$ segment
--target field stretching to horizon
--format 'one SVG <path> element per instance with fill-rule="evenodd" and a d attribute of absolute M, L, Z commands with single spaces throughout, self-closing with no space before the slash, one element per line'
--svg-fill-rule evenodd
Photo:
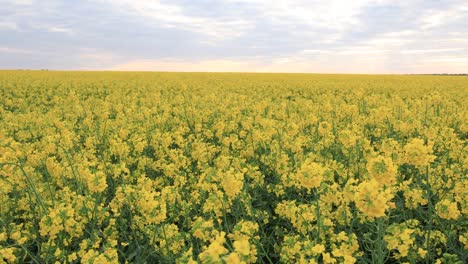
<path fill-rule="evenodd" d="M 461 76 L 202 73 L 0 71 L 0 263 L 358 263 L 445 263 L 460 264 L 468 262 L 468 125 L 468 77 Z"/>

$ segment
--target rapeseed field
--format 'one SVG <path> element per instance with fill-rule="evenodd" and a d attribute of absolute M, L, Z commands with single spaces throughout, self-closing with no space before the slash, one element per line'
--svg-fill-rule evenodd
<path fill-rule="evenodd" d="M 466 263 L 468 256 L 468 176 L 468 77 L 437 76 L 186 73 L 0 71 L 0 263 L 355 263 Z"/>

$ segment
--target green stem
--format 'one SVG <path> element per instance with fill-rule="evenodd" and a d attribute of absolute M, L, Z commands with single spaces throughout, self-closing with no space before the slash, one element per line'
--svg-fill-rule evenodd
<path fill-rule="evenodd" d="M 65 154 L 65 156 L 68 162 L 73 176 L 75 181 L 75 186 L 79 192 L 79 193 L 83 195 L 84 193 L 83 188 L 82 190 L 81 182 L 80 182 L 74 167 L 73 164 L 72 160 L 67 150 L 62 146 L 57 144 L 58 147 L 62 149 L 62 150 Z"/>
<path fill-rule="evenodd" d="M 431 263 L 430 254 L 430 246 L 431 248 L 430 237 L 432 228 L 433 216 L 433 205 L 431 200 L 432 194 L 429 179 L 429 168 L 430 167 L 426 166 L 426 193 L 427 197 L 428 213 L 428 227 L 426 231 L 426 249 L 428 253 L 426 259 L 426 264 L 427 264 Z"/>
<path fill-rule="evenodd" d="M 321 221 L 320 208 L 320 203 L 319 205 L 320 199 L 320 194 L 316 189 L 314 190 L 316 193 L 316 209 L 317 227 L 318 239 L 318 243 L 321 243 L 321 225 L 322 225 Z"/>
<path fill-rule="evenodd" d="M 373 263 L 384 263 L 386 258 L 386 246 L 384 240 L 384 235 L 385 229 L 383 219 L 382 217 L 381 217 L 377 219 L 377 237 L 375 241 L 374 242 L 376 243 L 374 248 L 373 249 Z"/>
<path fill-rule="evenodd" d="M 268 255 L 268 251 L 267 253 L 264 247 L 263 247 L 262 243 L 258 242 L 257 245 L 259 245 L 262 250 L 264 254 L 264 255 L 268 261 L 268 263 L 273 264 L 273 262 L 269 256 Z"/>
<path fill-rule="evenodd" d="M 40 210 L 41 208 L 44 212 L 46 209 L 46 207 L 42 200 L 42 199 L 34 184 L 34 183 L 27 173 L 26 172 L 23 167 L 23 165 L 20 161 L 17 163 L 0 163 L 0 167 L 6 165 L 10 165 L 18 167 L 21 171 L 25 178 L 27 183 L 35 197 L 37 202 L 40 206 Z M 31 197 L 31 193 L 28 190 L 29 197 Z M 31 198 L 30 199 L 31 203 L 32 202 Z"/>

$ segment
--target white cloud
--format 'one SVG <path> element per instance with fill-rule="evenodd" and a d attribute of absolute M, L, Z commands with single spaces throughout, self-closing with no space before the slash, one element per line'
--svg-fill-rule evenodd
<path fill-rule="evenodd" d="M 404 45 L 408 44 L 414 41 L 414 38 L 404 37 L 397 37 L 387 36 L 386 34 L 382 34 L 378 36 L 364 42 L 368 45 L 375 46 L 391 47 L 391 46 L 395 47 L 400 47 Z"/>
<path fill-rule="evenodd" d="M 31 5 L 33 4 L 33 0 L 0 0 L 0 4 L 3 5 L 3 4 L 20 5 L 24 6 L 27 5 Z"/>
<path fill-rule="evenodd" d="M 423 13 L 420 19 L 422 25 L 422 29 L 428 30 L 442 26 L 454 21 L 468 17 L 468 2 L 460 2 L 448 7 L 447 9 L 441 10 L 429 10 Z"/>
<path fill-rule="evenodd" d="M 212 59 L 193 61 L 187 61 L 176 59 L 148 60 L 135 60 L 116 65 L 107 70 L 128 71 L 162 71 L 185 72 L 323 72 L 325 69 L 320 64 L 298 57 L 284 57 L 271 60 L 265 60 L 264 58 L 242 59 Z M 327 69 L 332 73 L 334 69 Z"/>
<path fill-rule="evenodd" d="M 284 30 L 288 30 L 288 35 L 299 35 L 303 37 L 310 35 L 322 37 L 316 42 L 333 43 L 341 39 L 346 31 L 359 26 L 362 22 L 359 17 L 365 7 L 374 4 L 395 3 L 390 0 L 331 0 L 327 1 L 309 0 L 224 0 L 228 9 L 235 4 L 235 8 L 254 14 L 252 15 L 229 15 L 229 12 L 219 13 L 214 16 L 202 16 L 192 14 L 181 5 L 150 0 L 101 0 L 113 6 L 115 11 L 144 17 L 148 22 L 164 27 L 188 30 L 220 39 L 232 39 L 246 34 L 253 29 L 259 21 L 266 21 L 274 27 L 279 26 Z"/>
<path fill-rule="evenodd" d="M 299 52 L 302 54 L 320 54 L 329 53 L 333 52 L 331 50 L 323 49 L 306 49 Z"/>
<path fill-rule="evenodd" d="M 404 30 L 400 31 L 395 31 L 384 33 L 382 36 L 389 38 L 398 38 L 413 37 L 418 34 L 418 31 L 412 30 Z"/>
<path fill-rule="evenodd" d="M 135 60 L 113 66 L 105 70 L 130 71 L 163 71 L 186 72 L 289 72 L 318 73 L 380 73 L 385 72 L 384 68 L 384 61 L 377 57 L 372 60 L 359 54 L 354 57 L 350 60 L 343 60 L 343 56 L 335 55 L 324 55 L 314 59 L 305 58 L 298 56 L 284 57 L 272 59 L 263 58 L 245 59 L 212 59 L 193 61 L 186 61 L 178 59 L 148 60 Z M 355 62 L 360 62 L 358 66 Z"/>
<path fill-rule="evenodd" d="M 0 53 L 8 53 L 25 54 L 33 54 L 37 53 L 36 51 L 32 50 L 23 49 L 8 47 L 0 47 Z"/>
<path fill-rule="evenodd" d="M 388 50 L 386 49 L 381 49 L 375 48 L 371 46 L 355 46 L 357 47 L 352 47 L 343 49 L 341 50 L 337 50 L 337 53 L 335 54 L 344 55 L 364 55 L 379 54 L 388 52 Z"/>
<path fill-rule="evenodd" d="M 114 66 L 109 70 L 130 71 L 165 71 L 188 72 L 204 71 L 211 72 L 236 72 L 249 71 L 252 69 L 257 69 L 261 66 L 258 62 L 245 60 L 236 60 L 222 59 L 206 60 L 191 62 L 185 62 L 181 60 L 173 59 L 164 59 L 162 60 L 136 60 Z"/>
<path fill-rule="evenodd" d="M 64 27 L 58 26 L 52 26 L 50 27 L 46 27 L 46 30 L 50 32 L 61 33 L 63 33 L 69 35 L 73 35 L 74 33 L 72 29 Z"/>
<path fill-rule="evenodd" d="M 402 49 L 401 54 L 419 54 L 436 53 L 444 53 L 458 51 L 462 51 L 466 49 L 464 48 L 442 48 L 440 49 L 419 49 L 407 50 L 403 50 Z"/>
<path fill-rule="evenodd" d="M 163 27 L 184 29 L 204 34 L 221 39 L 228 39 L 237 37 L 242 35 L 252 27 L 252 21 L 245 19 L 241 19 L 237 17 L 227 17 L 215 18 L 198 16 L 186 14 L 182 6 L 174 4 L 166 4 L 159 1 L 145 0 L 103 0 L 120 12 L 126 12 L 146 18 L 149 22 Z"/>
<path fill-rule="evenodd" d="M 334 56 L 339 55 L 367 55 L 384 54 L 388 52 L 390 50 L 385 49 L 381 49 L 370 46 L 351 46 L 347 47 L 340 48 L 320 49 L 307 49 L 303 50 L 298 54 L 309 55 L 314 55 L 333 54 Z"/>
<path fill-rule="evenodd" d="M 108 63 L 113 61 L 120 57 L 110 52 L 100 52 L 94 51 L 96 52 L 88 52 L 80 53 L 79 55 L 82 59 L 95 61 L 104 63 Z"/>
<path fill-rule="evenodd" d="M 445 57 L 432 58 L 423 60 L 426 62 L 447 63 L 462 63 L 468 66 L 468 57 L 451 57 L 443 56 Z M 466 72 L 466 69 L 465 70 Z"/>
<path fill-rule="evenodd" d="M 16 22 L 4 21 L 0 21 L 0 29 L 14 30 L 18 29 L 17 23 Z"/>
<path fill-rule="evenodd" d="M 359 24 L 358 16 L 364 7 L 374 3 L 385 2 L 376 0 L 357 0 L 353 1 L 343 0 L 331 0 L 327 1 L 307 0 L 298 0 L 294 1 L 288 0 L 278 0 L 274 1 L 266 0 L 225 0 L 229 3 L 240 3 L 246 5 L 247 8 L 253 8 L 257 10 L 261 16 L 266 17 L 280 24 L 307 25 L 322 27 L 337 30 L 344 30 Z"/>

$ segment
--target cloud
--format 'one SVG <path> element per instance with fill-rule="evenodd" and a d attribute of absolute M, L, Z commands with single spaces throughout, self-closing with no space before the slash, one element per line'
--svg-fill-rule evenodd
<path fill-rule="evenodd" d="M 228 59 L 187 61 L 174 59 L 154 60 L 136 60 L 116 65 L 109 70 L 126 71 L 162 71 L 185 72 L 266 72 L 291 73 L 297 72 L 304 73 L 310 72 L 323 73 L 377 73 L 381 72 L 382 63 L 377 60 L 369 61 L 367 56 L 357 60 L 363 64 L 360 68 L 356 68 L 355 61 L 343 61 L 339 55 L 334 56 L 325 56 L 313 59 L 298 57 L 287 57 L 272 59 L 263 58 L 247 59 Z M 324 62 L 332 60 L 334 64 L 324 64 Z"/>
<path fill-rule="evenodd" d="M 296 25 L 308 25 L 314 27 L 322 27 L 337 30 L 343 30 L 356 25 L 359 23 L 358 15 L 363 7 L 379 1 L 367 0 L 346 1 L 342 0 L 318 1 L 301 0 L 297 1 L 280 0 L 276 1 L 260 0 L 253 1 L 237 0 L 227 0 L 228 3 L 237 3 L 242 5 L 243 7 L 255 9 L 260 16 L 269 19 L 277 24 Z"/>
<path fill-rule="evenodd" d="M 55 26 L 51 26 L 53 27 L 49 27 L 45 28 L 50 32 L 63 33 L 69 34 L 73 34 L 73 30 L 72 30 L 68 28 L 57 26 L 59 27 Z"/>
<path fill-rule="evenodd" d="M 28 54 L 33 54 L 37 52 L 33 50 L 20 49 L 18 48 L 5 47 L 0 47 L 0 53 L 11 53 Z"/>
<path fill-rule="evenodd" d="M 0 0 L 0 32 L 3 36 L 0 40 L 0 68 L 107 69 L 196 71 L 272 71 L 384 73 L 416 72 L 433 70 L 437 72 L 466 71 L 468 64 L 464 58 L 468 58 L 468 3 L 463 0 L 429 1 L 377 0 L 330 0 L 326 1 L 310 0 L 222 0 L 218 1 L 168 0 L 112 0 L 84 1 L 34 0 L 12 1 Z"/>
<path fill-rule="evenodd" d="M 27 5 L 31 5 L 33 4 L 33 0 L 2 0 L 1 2 L 0 0 L 0 4 L 10 4 L 23 6 Z"/>
<path fill-rule="evenodd" d="M 78 61 L 83 62 L 87 62 L 80 65 L 77 69 L 84 70 L 100 70 L 107 69 L 114 66 L 114 65 L 121 60 L 120 56 L 111 52 L 103 52 L 90 48 L 82 48 L 76 55 Z"/>
<path fill-rule="evenodd" d="M 460 2 L 450 6 L 444 10 L 427 10 L 424 14 L 420 19 L 421 23 L 422 23 L 421 28 L 424 30 L 430 29 L 442 26 L 447 24 L 467 17 L 468 13 L 468 3 Z"/>
<path fill-rule="evenodd" d="M 468 56 L 466 57 L 455 57 L 443 56 L 445 57 L 433 58 L 429 59 L 425 59 L 424 62 L 429 62 L 446 63 L 468 63 Z"/>
<path fill-rule="evenodd" d="M 441 49 L 422 49 L 406 50 L 402 50 L 401 53 L 404 54 L 423 54 L 440 53 L 444 53 L 460 51 L 464 51 L 466 49 L 464 48 L 443 48 Z"/>
<path fill-rule="evenodd" d="M 115 12 L 132 15 L 145 17 L 149 23 L 168 28 L 177 28 L 204 34 L 217 38 L 234 38 L 243 34 L 252 27 L 252 22 L 247 19 L 242 19 L 230 16 L 216 17 L 205 17 L 194 15 L 186 14 L 182 5 L 164 3 L 160 1 L 144 0 L 114 0 L 110 1 L 103 0 L 113 7 Z"/>
<path fill-rule="evenodd" d="M 336 54 L 345 55 L 362 55 L 379 54 L 388 52 L 388 50 L 384 49 L 377 49 L 371 46 L 359 46 L 357 47 L 347 48 L 340 50 L 338 50 Z"/>
<path fill-rule="evenodd" d="M 321 49 L 305 49 L 300 52 L 303 54 L 324 54 L 333 52 L 331 50 Z"/>
<path fill-rule="evenodd" d="M 251 62 L 244 60 L 237 61 L 233 60 L 210 60 L 194 62 L 186 62 L 178 60 L 136 60 L 114 66 L 109 70 L 129 71 L 127 70 L 148 71 L 175 71 L 186 72 L 199 71 L 222 72 L 241 72 L 246 70 L 244 69 L 256 69 L 260 66 L 256 61 Z"/>
<path fill-rule="evenodd" d="M 6 21 L 4 22 L 0 21 L 0 31 L 1 29 L 8 30 L 14 30 L 18 29 L 17 23 L 16 22 L 12 22 Z"/>
<path fill-rule="evenodd" d="M 242 59 L 238 60 L 232 59 L 207 60 L 193 61 L 192 62 L 186 61 L 166 59 L 167 60 L 144 60 L 132 61 L 114 66 L 109 70 L 126 71 L 161 71 L 184 72 L 267 72 L 289 73 L 298 72 L 316 72 L 320 70 L 324 70 L 320 65 L 293 57 L 291 58 L 283 58 L 270 61 L 264 61 L 256 59 Z"/>

